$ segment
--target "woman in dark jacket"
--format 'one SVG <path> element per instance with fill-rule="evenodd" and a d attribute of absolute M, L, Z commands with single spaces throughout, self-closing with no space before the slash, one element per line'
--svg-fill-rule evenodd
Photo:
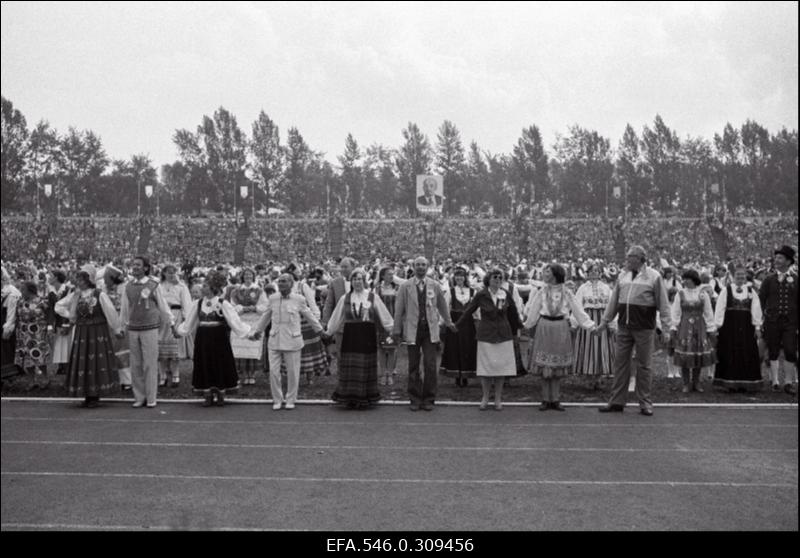
<path fill-rule="evenodd" d="M 502 395 L 503 381 L 505 377 L 516 376 L 516 366 L 513 339 L 521 325 L 518 311 L 509 292 L 499 286 L 503 281 L 503 273 L 499 270 L 493 270 L 484 277 L 485 289 L 476 294 L 464 310 L 461 317 L 456 324 L 456 328 L 464 324 L 476 310 L 480 310 L 480 319 L 476 325 L 477 353 L 477 376 L 481 378 L 482 391 L 481 410 L 488 410 L 489 393 L 492 382 L 494 382 L 495 398 L 495 410 L 502 410 Z"/>

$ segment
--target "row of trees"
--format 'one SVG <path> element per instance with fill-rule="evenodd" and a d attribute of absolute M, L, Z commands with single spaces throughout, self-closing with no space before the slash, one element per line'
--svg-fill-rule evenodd
<path fill-rule="evenodd" d="M 63 135 L 42 120 L 29 131 L 24 116 L 6 99 L 2 98 L 2 203 L 5 210 L 31 211 L 35 206 L 36 184 L 57 184 L 62 205 L 76 213 L 106 212 L 128 214 L 136 211 L 140 184 L 152 184 L 158 189 L 160 209 L 165 212 L 232 211 L 235 203 L 244 210 L 239 188 L 248 187 L 247 207 L 265 211 L 277 207 L 294 214 L 313 212 L 355 216 L 371 213 L 391 214 L 406 210 L 413 215 L 417 174 L 435 173 L 444 176 L 447 215 L 487 212 L 497 215 L 576 212 L 621 212 L 625 203 L 632 214 L 645 214 L 655 209 L 700 215 L 708 202 L 722 202 L 723 195 L 729 207 L 788 210 L 797 207 L 798 161 L 797 131 L 783 129 L 774 134 L 750 119 L 737 128 L 729 124 L 711 140 L 698 137 L 681 138 L 658 116 L 639 133 L 629 124 L 616 148 L 598 132 L 573 125 L 547 150 L 537 125 L 526 126 L 509 154 L 495 154 L 483 151 L 474 140 L 466 148 L 456 124 L 444 120 L 433 142 L 412 122 L 402 132 L 402 144 L 396 148 L 374 143 L 364 149 L 350 133 L 345 139 L 343 152 L 332 165 L 322 153 L 311 148 L 296 127 L 290 127 L 283 144 L 277 124 L 262 110 L 247 136 L 234 115 L 222 107 L 202 120 L 196 130 L 177 129 L 173 137 L 179 160 L 160 168 L 160 178 L 147 155 L 134 155 L 128 160 L 110 160 L 95 132 L 70 128 Z M 151 212 L 156 203 L 144 200 Z"/>

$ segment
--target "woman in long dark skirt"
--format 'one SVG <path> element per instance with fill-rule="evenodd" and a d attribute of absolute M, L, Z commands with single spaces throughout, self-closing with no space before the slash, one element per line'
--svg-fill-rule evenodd
<path fill-rule="evenodd" d="M 81 406 L 90 408 L 97 407 L 100 397 L 116 392 L 119 388 L 119 362 L 115 353 L 112 334 L 121 335 L 121 329 L 118 315 L 109 296 L 95 286 L 96 272 L 92 266 L 86 264 L 76 275 L 76 290 L 56 303 L 55 312 L 73 322 L 75 327 L 65 383 L 68 395 L 72 397 L 83 397 L 84 401 Z"/>
<path fill-rule="evenodd" d="M 443 375 L 455 378 L 456 385 L 462 387 L 467 386 L 469 378 L 476 378 L 477 356 L 476 325 L 471 314 L 460 325 L 457 332 L 446 330 L 444 336 L 443 353 L 440 371 Z M 460 267 L 454 271 L 453 278 L 454 286 L 443 294 L 450 308 L 450 316 L 453 323 L 458 322 L 464 313 L 465 309 L 475 296 L 475 290 L 467 285 L 467 271 Z"/>
<path fill-rule="evenodd" d="M 226 392 L 238 389 L 238 378 L 235 362 L 230 342 L 230 331 L 243 338 L 249 334 L 251 328 L 241 320 L 230 302 L 220 298 L 228 281 L 222 273 L 215 271 L 210 271 L 203 285 L 203 296 L 190 309 L 184 322 L 173 329 L 176 336 L 184 336 L 192 332 L 195 336 L 192 385 L 195 392 L 203 394 L 204 398 L 203 406 L 223 406 Z"/>
<path fill-rule="evenodd" d="M 734 284 L 726 287 L 720 292 L 715 311 L 715 324 L 718 329 L 717 362 L 714 376 L 713 385 L 726 388 L 730 391 L 759 391 L 763 386 L 757 340 L 761 338 L 762 311 L 758 294 L 747 282 L 747 270 L 742 264 L 736 264 L 734 271 Z"/>
<path fill-rule="evenodd" d="M 352 290 L 339 300 L 328 323 L 327 335 L 332 336 L 344 324 L 337 388 L 331 397 L 334 401 L 346 404 L 348 408 L 364 409 L 381 399 L 377 383 L 378 370 L 377 353 L 378 323 L 387 331 L 391 331 L 394 325 L 392 317 L 380 298 L 366 290 L 366 273 L 359 268 L 351 273 L 350 279 Z"/>

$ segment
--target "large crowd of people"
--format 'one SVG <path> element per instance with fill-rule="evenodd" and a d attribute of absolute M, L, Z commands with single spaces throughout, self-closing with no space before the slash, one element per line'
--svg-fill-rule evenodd
<path fill-rule="evenodd" d="M 652 414 L 650 364 L 654 335 L 668 351 L 669 361 L 685 392 L 702 391 L 705 380 L 732 391 L 763 388 L 761 365 L 768 362 L 768 380 L 773 390 L 796 394 L 797 284 L 795 249 L 785 243 L 797 236 L 796 221 L 783 217 L 759 222 L 727 221 L 737 260 L 719 262 L 699 220 L 612 222 L 601 220 L 530 223 L 529 254 L 519 254 L 515 228 L 498 221 L 448 221 L 433 222 L 345 221 L 342 259 L 328 256 L 324 229 L 296 221 L 250 221 L 248 241 L 264 246 L 256 265 L 230 263 L 238 225 L 227 219 L 169 218 L 150 222 L 151 256 L 132 255 L 137 241 L 131 221 L 113 218 L 57 221 L 47 253 L 28 253 L 13 221 L 3 220 L 3 375 L 26 372 L 33 388 L 47 384 L 54 369 L 66 374 L 67 391 L 89 407 L 119 388 L 133 390 L 134 406 L 155 407 L 158 389 L 179 382 L 178 361 L 193 360 L 193 388 L 204 395 L 205 404 L 224 404 L 225 393 L 252 382 L 258 370 L 269 374 L 275 409 L 295 407 L 301 376 L 310 384 L 316 375 L 337 373 L 339 383 L 331 399 L 354 408 L 367 408 L 380 398 L 376 385 L 396 380 L 396 351 L 405 344 L 408 352 L 408 390 L 412 410 L 434 408 L 438 374 L 455 378 L 458 386 L 477 376 L 484 390 L 479 408 L 487 410 L 492 389 L 495 409 L 502 410 L 502 386 L 515 376 L 529 373 L 542 378 L 544 410 L 562 410 L 560 380 L 567 375 L 585 376 L 591 382 L 614 376 L 611 401 L 601 411 L 622 411 L 634 360 L 641 413 Z M 451 251 L 432 265 L 422 254 L 435 226 L 437 254 L 447 245 Z M 616 257 L 619 232 L 637 240 L 620 261 Z M 281 374 L 289 376 L 288 389 L 282 390 Z"/>

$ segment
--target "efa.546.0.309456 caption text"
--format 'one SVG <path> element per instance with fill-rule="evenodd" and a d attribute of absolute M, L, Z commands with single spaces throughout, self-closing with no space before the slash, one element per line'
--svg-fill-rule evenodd
<path fill-rule="evenodd" d="M 329 538 L 326 542 L 326 550 L 330 552 L 472 552 L 475 548 L 472 539 L 465 539 L 457 538 L 453 539 L 431 538 L 404 538 L 365 538 L 361 539 L 345 538 Z"/>

